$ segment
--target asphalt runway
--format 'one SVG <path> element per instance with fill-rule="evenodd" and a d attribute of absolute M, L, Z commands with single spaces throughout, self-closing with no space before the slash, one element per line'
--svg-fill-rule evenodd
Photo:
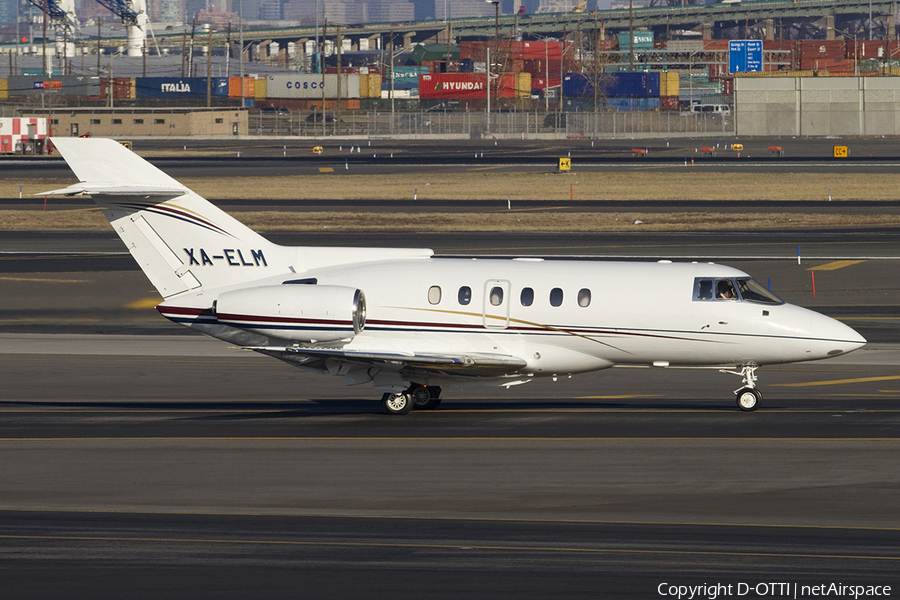
<path fill-rule="evenodd" d="M 0 235 L 0 579 L 9 598 L 297 597 L 438 598 L 650 598 L 674 585 L 732 584 L 754 588 L 742 597 L 769 597 L 763 584 L 804 585 L 900 585 L 900 522 L 896 511 L 900 480 L 900 382 L 896 268 L 900 255 L 900 231 L 857 233 L 824 231 L 685 234 L 330 234 L 269 236 L 283 244 L 430 246 L 443 255 L 515 256 L 522 255 L 714 260 L 742 268 L 792 302 L 841 318 L 871 340 L 864 349 L 838 359 L 760 369 L 763 408 L 749 415 L 735 409 L 732 392 L 739 378 L 714 371 L 618 369 L 510 388 L 481 385 L 446 388 L 440 409 L 389 418 L 366 386 L 347 388 L 339 379 L 308 375 L 283 363 L 192 334 L 158 316 L 152 307 L 159 298 L 112 233 L 21 233 Z"/>

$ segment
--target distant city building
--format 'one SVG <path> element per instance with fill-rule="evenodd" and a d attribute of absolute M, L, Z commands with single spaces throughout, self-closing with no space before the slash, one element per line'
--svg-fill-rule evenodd
<path fill-rule="evenodd" d="M 340 24 L 344 25 L 375 22 L 400 21 L 404 22 L 414 20 L 415 16 L 415 8 L 413 3 L 407 0 L 382 0 L 378 3 L 364 0 L 330 0 L 324 3 L 313 0 L 289 0 L 284 5 L 284 20 L 293 21 L 306 25 L 314 24 L 318 21 L 321 25 L 326 18 L 329 24 Z M 316 19 L 317 4 L 319 13 Z"/>
<path fill-rule="evenodd" d="M 559 12 L 569 12 L 575 9 L 579 3 L 579 0 L 540 0 L 540 1 L 537 11 L 538 13 Z"/>
<path fill-rule="evenodd" d="M 495 9 L 493 3 L 482 0 L 435 0 L 435 18 L 440 20 L 450 18 L 480 17 L 495 16 Z"/>

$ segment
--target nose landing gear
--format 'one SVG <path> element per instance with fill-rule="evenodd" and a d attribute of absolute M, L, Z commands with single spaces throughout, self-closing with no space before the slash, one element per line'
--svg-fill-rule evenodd
<path fill-rule="evenodd" d="M 754 411 L 760 407 L 762 403 L 763 397 L 762 393 L 757 389 L 755 384 L 758 378 L 755 373 L 758 366 L 743 366 L 740 372 L 725 370 L 719 370 L 723 373 L 738 375 L 742 377 L 744 386 L 735 391 L 737 406 L 743 411 Z"/>

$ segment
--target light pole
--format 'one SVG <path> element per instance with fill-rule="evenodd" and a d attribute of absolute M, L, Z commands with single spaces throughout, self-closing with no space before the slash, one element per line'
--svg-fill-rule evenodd
<path fill-rule="evenodd" d="M 837 28 L 829 26 L 829 28 L 838 33 L 842 35 L 849 35 L 853 37 L 854 43 L 854 51 L 853 55 L 854 65 L 854 76 L 857 77 L 859 76 L 859 63 L 857 38 L 857 34 L 846 30 L 841 30 Z"/>

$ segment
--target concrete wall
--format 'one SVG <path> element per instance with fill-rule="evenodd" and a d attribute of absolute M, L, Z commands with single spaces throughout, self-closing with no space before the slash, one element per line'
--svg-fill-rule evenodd
<path fill-rule="evenodd" d="M 246 110 L 234 109 L 112 109 L 97 108 L 93 109 L 68 109 L 51 112 L 51 135 L 61 136 L 84 135 L 117 137 L 172 136 L 178 137 L 197 136 L 233 136 L 233 124 L 238 123 L 238 135 L 248 135 L 248 116 Z M 48 117 L 48 111 L 36 111 L 32 116 Z M 77 132 L 72 129 L 72 123 L 77 124 Z"/>
<path fill-rule="evenodd" d="M 735 78 L 735 102 L 737 134 L 743 136 L 836 136 L 900 135 L 900 77 L 769 77 L 763 78 Z"/>

